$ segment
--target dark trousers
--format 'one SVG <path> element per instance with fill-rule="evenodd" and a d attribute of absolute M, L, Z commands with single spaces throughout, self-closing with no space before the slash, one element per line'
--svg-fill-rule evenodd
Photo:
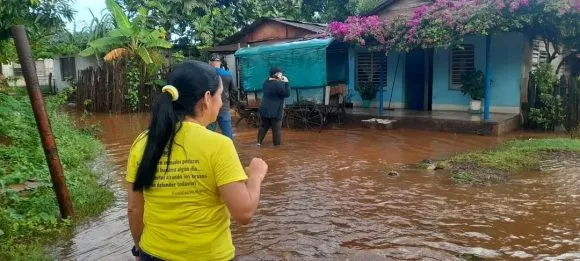
<path fill-rule="evenodd" d="M 152 256 L 142 251 L 140 253 L 140 260 L 143 261 L 163 261 L 163 260 Z"/>
<path fill-rule="evenodd" d="M 164 260 L 154 257 L 146 253 L 141 251 L 140 254 L 140 260 L 143 261 L 164 261 Z M 233 261 L 233 260 L 234 259 L 230 260 Z"/>
<path fill-rule="evenodd" d="M 281 133 L 282 121 L 281 119 L 273 118 L 266 118 L 262 117 L 261 119 L 260 126 L 258 134 L 258 143 L 261 145 L 269 129 L 272 129 L 273 137 L 273 142 L 275 146 L 281 145 Z"/>

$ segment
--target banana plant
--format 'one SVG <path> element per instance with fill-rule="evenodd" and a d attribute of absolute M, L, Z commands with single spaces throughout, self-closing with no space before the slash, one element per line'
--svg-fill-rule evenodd
<path fill-rule="evenodd" d="M 101 55 L 105 52 L 104 61 L 114 61 L 123 58 L 138 57 L 144 64 L 149 65 L 155 61 L 151 57 L 159 56 L 158 51 L 161 49 L 167 49 L 172 47 L 171 43 L 165 39 L 166 35 L 166 31 L 162 28 L 158 29 L 147 28 L 145 21 L 149 11 L 146 7 L 140 7 L 137 16 L 131 20 L 127 16 L 119 5 L 113 0 L 106 0 L 107 8 L 113 17 L 115 22 L 115 29 L 109 32 L 103 37 L 90 42 L 87 48 L 80 53 L 81 56 Z"/>

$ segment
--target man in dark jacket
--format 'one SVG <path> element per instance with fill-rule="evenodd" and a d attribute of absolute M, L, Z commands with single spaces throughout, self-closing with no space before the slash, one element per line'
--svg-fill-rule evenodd
<path fill-rule="evenodd" d="M 290 96 L 290 87 L 287 79 L 279 68 L 275 67 L 270 70 L 270 75 L 268 80 L 263 83 L 263 95 L 259 110 L 261 119 L 261 122 L 258 135 L 258 145 L 261 145 L 265 136 L 270 128 L 272 129 L 274 146 L 277 146 L 281 144 L 281 128 L 284 109 L 284 99 Z"/>
<path fill-rule="evenodd" d="M 223 104 L 218 115 L 217 120 L 217 124 L 213 123 L 207 127 L 213 131 L 216 131 L 218 124 L 223 134 L 233 140 L 233 132 L 231 119 L 230 106 L 231 108 L 230 99 L 231 95 L 235 95 L 235 84 L 231 73 L 225 69 L 221 68 L 221 57 L 216 54 L 212 54 L 210 61 L 210 63 L 216 70 L 220 77 L 222 81 L 223 87 L 222 100 Z"/>

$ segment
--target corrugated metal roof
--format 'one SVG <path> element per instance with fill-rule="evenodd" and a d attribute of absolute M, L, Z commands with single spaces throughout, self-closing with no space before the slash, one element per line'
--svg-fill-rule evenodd
<path fill-rule="evenodd" d="M 258 27 L 264 23 L 268 21 L 273 21 L 284 24 L 294 27 L 310 31 L 314 34 L 320 34 L 326 31 L 326 24 L 313 23 L 301 22 L 283 18 L 262 18 L 245 27 L 241 30 L 235 34 L 227 38 L 223 41 L 218 44 L 221 45 L 227 45 L 236 43 L 246 35 L 250 33 Z"/>
<path fill-rule="evenodd" d="M 311 31 L 315 33 L 324 33 L 326 30 L 327 26 L 326 24 L 314 23 L 307 23 L 293 20 L 285 19 L 281 19 L 277 18 L 279 19 L 271 19 L 294 27 L 300 28 Z"/>

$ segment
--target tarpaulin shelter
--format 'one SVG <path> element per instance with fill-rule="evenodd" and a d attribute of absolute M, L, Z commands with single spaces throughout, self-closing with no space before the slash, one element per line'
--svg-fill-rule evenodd
<path fill-rule="evenodd" d="M 268 77 L 271 67 L 280 67 L 291 82 L 291 86 L 294 91 L 290 101 L 309 100 L 319 102 L 324 96 L 324 89 L 328 84 L 347 81 L 348 69 L 348 53 L 346 48 L 339 43 L 333 44 L 334 38 L 327 38 L 323 39 L 315 39 L 287 42 L 263 46 L 244 48 L 237 51 L 235 55 L 239 63 L 242 87 L 245 92 L 261 92 L 263 83 Z"/>

